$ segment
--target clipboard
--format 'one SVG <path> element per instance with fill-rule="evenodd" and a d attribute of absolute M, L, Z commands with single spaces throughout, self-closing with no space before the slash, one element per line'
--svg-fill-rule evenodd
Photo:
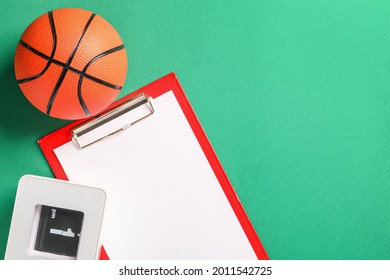
<path fill-rule="evenodd" d="M 100 259 L 268 259 L 268 256 L 200 124 L 175 74 L 171 73 L 116 101 L 100 116 L 74 122 L 42 138 L 38 142 L 55 176 L 60 179 L 92 184 L 99 180 L 99 185 L 106 184 L 107 201 L 102 230 Z M 120 184 L 122 189 L 113 190 Z M 94 135 L 88 135 L 99 131 Z"/>

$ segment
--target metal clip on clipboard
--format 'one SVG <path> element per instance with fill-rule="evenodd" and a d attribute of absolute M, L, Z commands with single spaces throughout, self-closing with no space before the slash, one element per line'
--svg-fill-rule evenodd
<path fill-rule="evenodd" d="M 99 141 L 115 134 L 150 116 L 155 112 L 150 97 L 145 94 L 140 94 L 129 100 L 116 106 L 104 113 L 76 127 L 72 131 L 72 140 L 80 150 L 81 149 L 91 145 Z"/>

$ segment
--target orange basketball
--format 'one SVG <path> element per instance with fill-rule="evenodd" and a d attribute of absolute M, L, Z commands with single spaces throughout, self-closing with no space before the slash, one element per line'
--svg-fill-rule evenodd
<path fill-rule="evenodd" d="M 113 26 L 100 16 L 89 11 L 77 8 L 63 8 L 46 13 L 35 20 L 24 32 L 17 46 L 14 63 L 16 78 L 21 89 L 28 100 L 41 111 L 50 116 L 63 119 L 80 119 L 99 113 L 113 102 L 121 90 L 126 78 L 127 68 L 127 57 L 123 42 Z"/>

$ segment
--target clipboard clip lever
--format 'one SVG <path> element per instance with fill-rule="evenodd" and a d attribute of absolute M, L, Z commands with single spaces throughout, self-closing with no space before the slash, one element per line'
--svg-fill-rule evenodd
<path fill-rule="evenodd" d="M 155 111 L 152 104 L 152 98 L 145 94 L 141 93 L 133 98 L 128 100 L 93 118 L 75 127 L 72 131 L 72 140 L 80 150 L 108 137 L 113 135 L 130 127 L 136 123 L 152 115 Z"/>

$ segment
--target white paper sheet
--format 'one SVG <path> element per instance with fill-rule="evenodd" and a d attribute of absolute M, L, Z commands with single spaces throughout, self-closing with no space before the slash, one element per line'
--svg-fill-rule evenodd
<path fill-rule="evenodd" d="M 69 180 L 83 184 L 105 186 L 107 198 L 101 237 L 101 241 L 111 259 L 256 259 L 256 256 L 246 236 L 185 117 L 173 93 L 168 92 L 153 100 L 154 114 L 128 129 L 82 150 L 77 149 L 74 143 L 70 142 L 54 150 Z"/>

